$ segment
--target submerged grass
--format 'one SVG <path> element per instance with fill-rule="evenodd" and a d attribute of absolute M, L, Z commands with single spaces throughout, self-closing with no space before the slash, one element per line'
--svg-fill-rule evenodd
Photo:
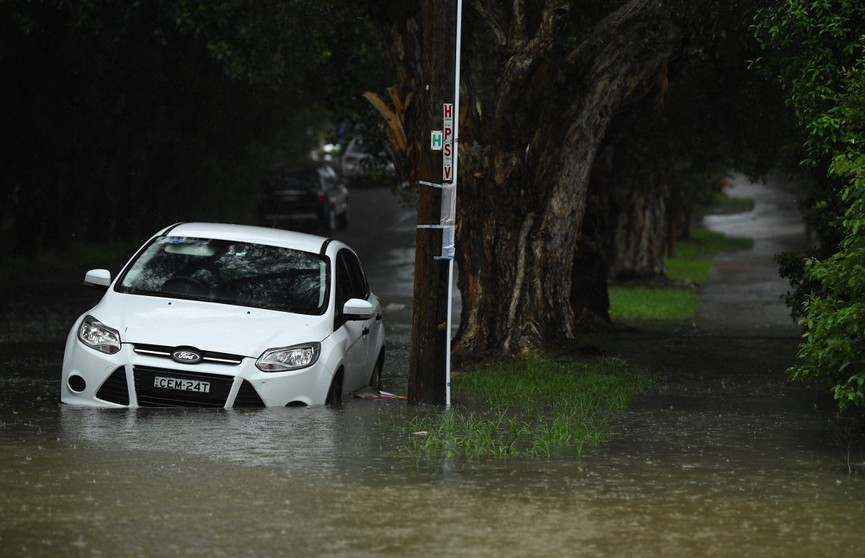
<path fill-rule="evenodd" d="M 516 457 L 543 458 L 561 454 L 575 455 L 580 459 L 586 447 L 595 447 L 603 441 L 610 417 L 623 410 L 631 398 L 648 387 L 652 378 L 646 373 L 633 370 L 621 359 L 607 358 L 584 362 L 529 356 L 518 360 L 504 361 L 467 371 L 456 376 L 453 383 L 454 400 L 462 402 L 438 414 L 413 418 L 407 425 L 410 435 L 406 451 L 417 457 L 440 457 L 476 460 Z"/>

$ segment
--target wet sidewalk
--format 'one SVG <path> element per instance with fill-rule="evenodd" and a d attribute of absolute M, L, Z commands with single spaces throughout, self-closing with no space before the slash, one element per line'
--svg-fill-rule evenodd
<path fill-rule="evenodd" d="M 753 250 L 719 255 L 714 259 L 712 273 L 700 292 L 701 305 L 694 321 L 697 330 L 709 333 L 785 337 L 799 337 L 800 330 L 790 317 L 789 310 L 783 302 L 783 295 L 790 290 L 789 283 L 778 275 L 778 266 L 772 257 L 783 252 L 803 251 L 806 245 L 804 226 L 798 204 L 799 187 L 794 184 L 789 184 L 781 174 L 773 174 L 763 183 L 753 183 L 741 175 L 736 175 L 728 192 L 731 197 L 754 199 L 754 210 L 747 213 L 706 217 L 703 222 L 709 229 L 730 236 L 746 237 L 754 240 Z"/>
<path fill-rule="evenodd" d="M 700 304 L 693 322 L 671 336 L 647 334 L 623 345 L 621 352 L 630 361 L 660 373 L 661 379 L 653 390 L 636 404 L 643 409 L 745 409 L 756 412 L 782 407 L 807 411 L 816 407 L 834 408 L 825 391 L 814 385 L 793 384 L 787 381 L 785 370 L 795 362 L 801 330 L 791 317 L 782 297 L 790 288 L 786 280 L 780 277 L 773 257 L 778 253 L 803 249 L 806 236 L 796 201 L 796 189 L 786 185 L 782 177 L 774 176 L 765 184 L 752 183 L 742 176 L 737 176 L 729 195 L 754 199 L 754 210 L 743 214 L 706 218 L 706 227 L 730 236 L 750 237 L 755 241 L 752 250 L 727 253 L 715 257 L 709 279 L 699 290 Z"/>
<path fill-rule="evenodd" d="M 615 423 L 612 439 L 589 462 L 589 468 L 614 485 L 612 499 L 627 509 L 635 527 L 630 534 L 654 555 L 773 556 L 853 556 L 862 539 L 847 528 L 844 518 L 861 515 L 863 484 L 851 469 L 831 398 L 821 386 L 787 382 L 785 371 L 795 360 L 800 334 L 781 298 L 789 287 L 778 275 L 773 255 L 803 247 L 805 238 L 794 190 L 776 176 L 766 184 L 754 184 L 737 175 L 731 195 L 755 199 L 754 211 L 745 214 L 707 219 L 707 227 L 728 235 L 752 237 L 754 249 L 717 256 L 708 282 L 700 288 L 701 304 L 693 324 L 671 336 L 644 334 L 622 346 L 622 354 L 633 363 L 656 372 L 659 378 L 651 391 L 635 401 Z"/>

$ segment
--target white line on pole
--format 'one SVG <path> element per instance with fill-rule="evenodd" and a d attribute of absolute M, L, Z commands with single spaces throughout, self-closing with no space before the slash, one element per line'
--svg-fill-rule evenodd
<path fill-rule="evenodd" d="M 453 214 L 455 218 L 455 209 L 457 188 L 459 140 L 460 72 L 462 12 L 462 0 L 457 0 L 455 62 L 454 115 L 453 132 L 453 187 L 452 192 Z M 451 326 L 452 320 L 454 259 L 450 258 L 448 265 L 448 301 L 446 339 L 446 406 L 450 408 L 451 402 Z"/>

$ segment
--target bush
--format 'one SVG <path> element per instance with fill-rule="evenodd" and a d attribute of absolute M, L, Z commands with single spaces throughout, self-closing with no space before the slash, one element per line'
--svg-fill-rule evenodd
<path fill-rule="evenodd" d="M 793 379 L 815 378 L 825 383 L 832 389 L 841 411 L 851 406 L 865 408 L 865 235 L 865 155 L 854 157 L 840 156 L 833 165 L 833 172 L 840 175 L 847 174 L 851 176 L 849 184 L 842 192 L 841 198 L 849 204 L 842 221 L 846 234 L 836 253 L 823 260 L 812 258 L 806 262 L 804 278 L 814 286 L 810 296 L 805 301 L 801 320 L 805 333 L 799 350 L 800 364 L 791 368 L 788 372 Z"/>
<path fill-rule="evenodd" d="M 861 24 L 865 19 L 865 7 L 860 0 L 785 0 L 760 12 L 755 29 L 766 56 L 765 63 L 778 73 L 787 93 L 787 99 L 806 135 L 807 164 L 817 167 L 829 161 L 829 176 L 840 180 L 844 187 L 837 192 L 830 192 L 827 199 L 816 207 L 844 207 L 843 216 L 834 223 L 843 236 L 832 255 L 808 258 L 799 282 L 812 290 L 804 300 L 800 322 L 805 330 L 799 353 L 801 362 L 787 371 L 793 379 L 817 379 L 830 386 L 842 411 L 851 407 L 865 409 L 865 333 L 862 328 L 865 315 L 865 184 L 865 38 Z"/>

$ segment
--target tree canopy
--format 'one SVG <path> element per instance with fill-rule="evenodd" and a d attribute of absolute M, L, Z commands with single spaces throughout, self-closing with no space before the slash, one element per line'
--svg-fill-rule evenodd
<path fill-rule="evenodd" d="M 64 246 L 76 239 L 138 239 L 158 226 L 177 220 L 200 219 L 244 220 L 249 217 L 258 180 L 272 165 L 305 156 L 317 138 L 310 136 L 330 124 L 333 113 L 350 117 L 363 107 L 361 84 L 381 83 L 387 70 L 377 63 L 377 35 L 368 32 L 367 15 L 335 1 L 294 2 L 234 0 L 216 3 L 203 0 L 120 2 L 97 0 L 82 2 L 9 0 L 0 4 L 0 62 L 5 80 L 0 95 L 4 108 L 0 122 L 8 134 L 0 158 L 4 176 L 0 190 L 0 219 L 12 233 L 12 249 L 21 254 Z"/>

